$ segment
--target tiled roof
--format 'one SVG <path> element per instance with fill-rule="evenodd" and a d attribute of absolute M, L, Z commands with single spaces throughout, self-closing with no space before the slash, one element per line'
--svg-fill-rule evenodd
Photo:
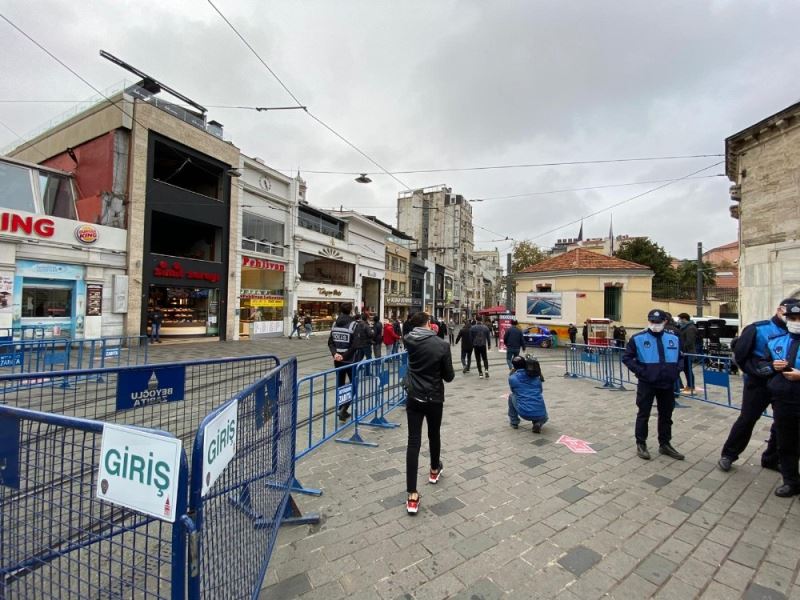
<path fill-rule="evenodd" d="M 567 271 L 619 270 L 644 271 L 649 270 L 649 267 L 625 260 L 608 256 L 581 248 L 578 248 L 522 269 L 521 273 L 533 273 Z"/>

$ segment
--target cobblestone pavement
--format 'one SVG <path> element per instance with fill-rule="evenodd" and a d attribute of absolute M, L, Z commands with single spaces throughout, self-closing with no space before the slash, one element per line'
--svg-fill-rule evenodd
<path fill-rule="evenodd" d="M 656 454 L 650 462 L 636 458 L 633 441 L 634 393 L 599 389 L 597 382 L 564 378 L 560 351 L 541 351 L 550 420 L 539 436 L 523 426 L 512 431 L 505 416 L 506 370 L 503 356 L 491 351 L 492 379 L 457 373 L 455 382 L 448 385 L 442 434 L 445 470 L 438 486 L 422 484 L 427 461 L 420 459 L 421 509 L 415 518 L 404 513 L 406 426 L 401 408 L 388 416 L 402 426 L 392 430 L 360 429 L 365 439 L 380 444 L 374 448 L 328 443 L 298 463 L 297 476 L 305 486 L 323 488 L 323 497 L 295 496 L 302 511 L 322 513 L 321 525 L 282 528 L 269 568 L 261 597 L 272 599 L 398 598 L 487 600 L 497 598 L 725 598 L 800 599 L 800 508 L 796 499 L 786 500 L 772 495 L 780 476 L 758 465 L 770 421 L 760 421 L 748 450 L 730 473 L 721 473 L 714 464 L 737 411 L 683 399 L 688 408 L 674 411 L 673 444 L 688 457 L 682 463 Z M 160 361 L 275 353 L 283 358 L 297 354 L 301 376 L 331 367 L 323 335 L 308 341 L 273 340 L 225 343 L 161 344 L 151 348 L 151 360 Z M 597 454 L 575 454 L 555 441 L 563 434 L 589 441 Z M 655 449 L 655 415 L 651 421 L 651 450 Z"/>

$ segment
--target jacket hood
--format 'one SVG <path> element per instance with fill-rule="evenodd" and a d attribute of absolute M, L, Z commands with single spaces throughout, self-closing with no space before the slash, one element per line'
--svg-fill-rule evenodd
<path fill-rule="evenodd" d="M 405 337 L 405 342 L 411 345 L 417 344 L 423 341 L 428 338 L 434 337 L 438 337 L 436 333 L 433 330 L 422 327 L 416 327 L 409 333 Z"/>

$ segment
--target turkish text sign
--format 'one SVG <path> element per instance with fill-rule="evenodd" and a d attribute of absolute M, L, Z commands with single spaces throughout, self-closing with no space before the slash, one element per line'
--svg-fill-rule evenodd
<path fill-rule="evenodd" d="M 221 411 L 204 427 L 203 438 L 203 455 L 202 486 L 201 495 L 206 496 L 215 482 L 233 458 L 235 456 L 238 430 L 238 399 L 234 399 L 226 408 Z"/>

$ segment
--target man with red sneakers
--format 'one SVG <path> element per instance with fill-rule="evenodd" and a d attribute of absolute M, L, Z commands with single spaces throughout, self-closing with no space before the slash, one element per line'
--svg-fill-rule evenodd
<path fill-rule="evenodd" d="M 453 381 L 454 375 L 450 346 L 446 340 L 440 338 L 432 331 L 428 314 L 421 311 L 414 314 L 410 319 L 412 330 L 404 339 L 408 355 L 408 370 L 405 382 L 407 396 L 408 444 L 406 457 L 408 498 L 406 506 L 409 514 L 416 514 L 419 508 L 420 496 L 417 490 L 417 476 L 423 419 L 427 421 L 428 437 L 430 449 L 431 466 L 429 476 L 429 483 L 436 484 L 440 478 L 443 467 L 440 457 L 441 450 L 440 431 L 445 393 L 444 382 Z"/>

